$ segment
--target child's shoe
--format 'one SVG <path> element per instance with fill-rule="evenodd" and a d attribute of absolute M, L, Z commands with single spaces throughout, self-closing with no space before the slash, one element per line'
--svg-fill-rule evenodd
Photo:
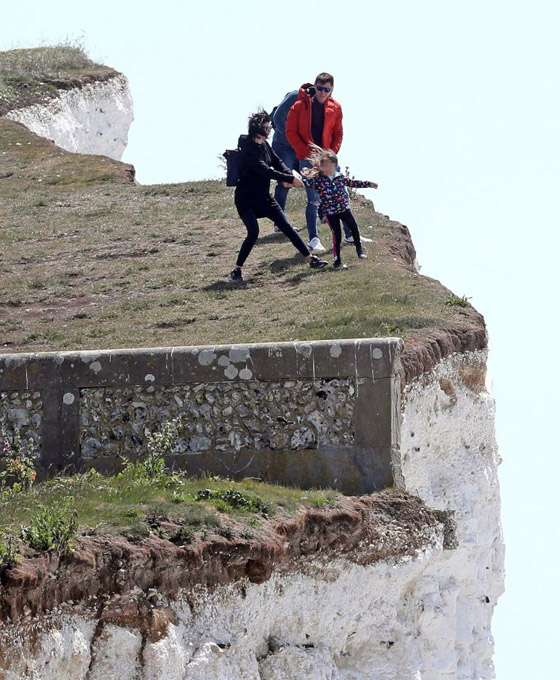
<path fill-rule="evenodd" d="M 312 255 L 309 264 L 311 268 L 316 269 L 321 269 L 327 266 L 328 262 L 324 260 L 319 259 L 316 255 Z"/>
<path fill-rule="evenodd" d="M 357 254 L 359 259 L 367 259 L 368 255 L 366 250 L 362 247 L 363 248 L 357 249 Z"/>
<path fill-rule="evenodd" d="M 333 267 L 338 270 L 345 270 L 348 268 L 347 265 L 343 264 L 340 259 L 338 259 L 333 262 Z"/>
<path fill-rule="evenodd" d="M 349 245 L 354 245 L 355 241 L 353 236 L 345 236 L 344 238 L 344 242 Z M 360 235 L 360 238 L 361 242 L 373 242 L 373 239 L 362 235 Z"/>
<path fill-rule="evenodd" d="M 230 274 L 230 281 L 235 282 L 243 282 L 243 278 L 241 268 L 237 267 L 237 268 L 233 269 L 231 273 Z"/>

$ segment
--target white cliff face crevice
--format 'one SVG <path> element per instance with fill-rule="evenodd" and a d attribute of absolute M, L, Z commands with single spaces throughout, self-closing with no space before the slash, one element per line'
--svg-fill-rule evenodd
<path fill-rule="evenodd" d="M 294 566 L 290 574 L 273 574 L 265 583 L 236 582 L 210 591 L 201 587 L 179 595 L 173 602 L 158 601 L 159 610 L 168 612 L 170 621 L 153 640 L 136 629 L 107 623 L 99 629 L 93 612 L 70 616 L 54 615 L 51 621 L 38 622 L 32 635 L 18 636 L 19 654 L 5 680 L 18 680 L 24 677 L 45 680 L 128 678 L 140 680 L 316 680 L 440 680 L 493 679 L 491 624 L 492 611 L 503 588 L 503 544 L 499 517 L 498 458 L 494 436 L 494 402 L 484 385 L 486 353 L 474 352 L 449 358 L 404 389 L 400 457 L 395 462 L 402 486 L 436 508 L 455 512 L 457 548 L 444 550 L 444 527 L 429 530 L 422 547 L 412 558 L 383 561 L 364 566 L 339 559 L 322 558 Z"/>
<path fill-rule="evenodd" d="M 421 676 L 423 680 L 444 677 L 463 679 L 495 677 L 492 658 L 491 616 L 504 584 L 504 549 L 500 519 L 500 498 L 497 470 L 500 461 L 495 440 L 494 419 L 494 401 L 485 386 L 486 353 L 481 351 L 451 357 L 438 365 L 429 375 L 423 376 L 405 389 L 399 466 L 404 486 L 409 493 L 419 496 L 431 507 L 455 512 L 457 547 L 426 571 L 417 595 L 425 605 L 419 625 L 432 640 L 433 654 L 426 656 Z"/>
<path fill-rule="evenodd" d="M 103 155 L 120 161 L 127 144 L 129 128 L 133 120 L 133 104 L 128 82 L 125 76 L 118 74 L 108 80 L 86 83 L 81 87 L 68 90 L 60 90 L 57 97 L 43 104 L 39 104 L 11 111 L 5 116 L 21 123 L 34 133 L 51 140 L 67 151 L 86 154 Z"/>
<path fill-rule="evenodd" d="M 74 679 L 141 678 L 145 680 L 206 680 L 240 678 L 258 680 L 375 678 L 379 680 L 414 677 L 423 652 L 424 639 L 416 627 L 417 604 L 414 594 L 416 585 L 427 567 L 442 554 L 442 532 L 415 558 L 396 563 L 392 561 L 365 567 L 339 560 L 309 565 L 305 570 L 282 576 L 276 575 L 263 584 L 228 585 L 211 593 L 202 590 L 174 603 L 160 603 L 173 609 L 175 622 L 170 624 L 163 638 L 156 641 L 142 640 L 139 632 L 108 624 L 94 640 L 94 624 L 82 616 L 55 621 L 52 629 L 45 628 L 41 636 L 41 648 L 34 658 L 25 641 L 20 642 L 20 666 L 7 675 L 6 680 L 27 677 L 45 680 Z"/>

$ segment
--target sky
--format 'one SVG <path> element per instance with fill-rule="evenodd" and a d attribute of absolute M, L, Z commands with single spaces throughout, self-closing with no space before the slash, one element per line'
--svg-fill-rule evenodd
<path fill-rule="evenodd" d="M 489 370 L 496 400 L 503 524 L 506 544 L 506 589 L 493 616 L 497 680 L 532 677 L 546 680 L 558 678 L 556 621 L 560 595 L 557 561 L 560 544 L 556 504 L 560 457 L 554 424 L 558 407 L 559 362 L 554 348 L 559 329 L 557 309 L 560 211 L 560 39 L 560 4 L 555 0 L 472 0 L 467 3 L 450 0 L 353 0 L 312 0 L 271 4 L 246 0 L 158 0 L 100 0 L 86 4 L 68 0 L 19 0 L 4 7 L 0 33 L 0 50 L 54 44 L 67 40 L 80 43 L 92 59 L 116 68 L 128 77 L 134 101 L 135 118 L 123 160 L 133 164 L 142 185 L 223 177 L 218 156 L 246 131 L 247 116 L 261 106 L 269 111 L 287 93 L 324 71 L 335 74 L 334 96 L 344 108 L 344 141 L 338 158 L 357 178 L 378 181 L 380 189 L 364 191 L 378 210 L 410 227 L 422 273 L 440 280 L 458 296 L 465 295 L 486 318 L 490 338 Z"/>

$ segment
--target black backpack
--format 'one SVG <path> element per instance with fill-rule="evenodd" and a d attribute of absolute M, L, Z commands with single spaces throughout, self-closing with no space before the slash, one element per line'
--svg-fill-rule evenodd
<path fill-rule="evenodd" d="M 232 150 L 226 150 L 223 154 L 226 161 L 226 186 L 236 186 L 239 179 L 240 171 L 239 173 L 240 163 L 240 149 L 239 148 Z"/>

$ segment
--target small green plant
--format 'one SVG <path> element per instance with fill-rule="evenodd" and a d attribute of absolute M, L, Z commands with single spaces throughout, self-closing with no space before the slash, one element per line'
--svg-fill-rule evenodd
<path fill-rule="evenodd" d="M 385 322 L 382 322 L 380 325 L 382 331 L 386 336 L 391 337 L 405 337 L 406 333 L 405 335 L 403 332 L 397 325 Z"/>
<path fill-rule="evenodd" d="M 27 490 L 32 486 L 36 478 L 35 462 L 36 458 L 35 445 L 34 439 L 30 438 L 23 440 L 19 431 L 15 429 L 11 440 L 3 427 L 0 432 L 2 447 L 1 457 L 4 463 L 5 468 L 0 473 L 0 486 L 6 486 L 16 492 Z"/>
<path fill-rule="evenodd" d="M 151 529 L 152 533 L 159 538 L 164 540 L 168 540 L 169 539 L 169 535 L 168 534 L 162 526 L 156 526 Z"/>
<path fill-rule="evenodd" d="M 19 557 L 19 548 L 17 536 L 10 532 L 0 533 L 0 568 L 13 566 L 17 561 Z"/>
<path fill-rule="evenodd" d="M 311 499 L 312 506 L 318 509 L 328 507 L 333 507 L 336 505 L 336 501 L 332 499 L 323 497 L 315 497 Z"/>
<path fill-rule="evenodd" d="M 77 534 L 76 510 L 72 510 L 65 504 L 59 504 L 50 507 L 40 506 L 39 510 L 31 519 L 29 525 L 21 528 L 21 539 L 31 547 L 37 550 L 54 551 L 61 555 L 73 551 L 73 541 Z"/>
<path fill-rule="evenodd" d="M 180 420 L 172 420 L 163 424 L 160 431 L 152 432 L 147 435 L 147 454 L 145 460 L 139 463 L 135 463 L 127 459 L 123 458 L 123 470 L 119 476 L 124 477 L 144 478 L 149 480 L 160 481 L 166 477 L 168 472 L 164 456 L 169 455 L 173 452 L 178 434 L 180 424 Z"/>
<path fill-rule="evenodd" d="M 220 490 L 204 489 L 198 491 L 195 498 L 199 501 L 208 500 L 214 504 L 216 508 L 223 512 L 229 512 L 240 509 L 266 516 L 270 513 L 270 505 L 258 496 L 250 496 L 230 487 L 230 488 Z"/>
<path fill-rule="evenodd" d="M 143 464 L 149 478 L 161 477 L 164 473 L 166 468 L 164 457 L 173 452 L 178 434 L 179 424 L 179 420 L 172 420 L 165 423 L 159 432 L 153 432 L 147 435 L 147 442 L 148 454 L 146 459 Z"/>
<path fill-rule="evenodd" d="M 449 306 L 467 307 L 471 306 L 470 305 L 469 301 L 471 298 L 464 295 L 461 298 L 451 293 L 446 300 L 445 304 Z"/>
<path fill-rule="evenodd" d="M 189 524 L 190 525 L 181 526 L 177 529 L 169 536 L 169 540 L 173 543 L 181 545 L 191 543 L 195 533 L 200 527 L 199 525 Z"/>

